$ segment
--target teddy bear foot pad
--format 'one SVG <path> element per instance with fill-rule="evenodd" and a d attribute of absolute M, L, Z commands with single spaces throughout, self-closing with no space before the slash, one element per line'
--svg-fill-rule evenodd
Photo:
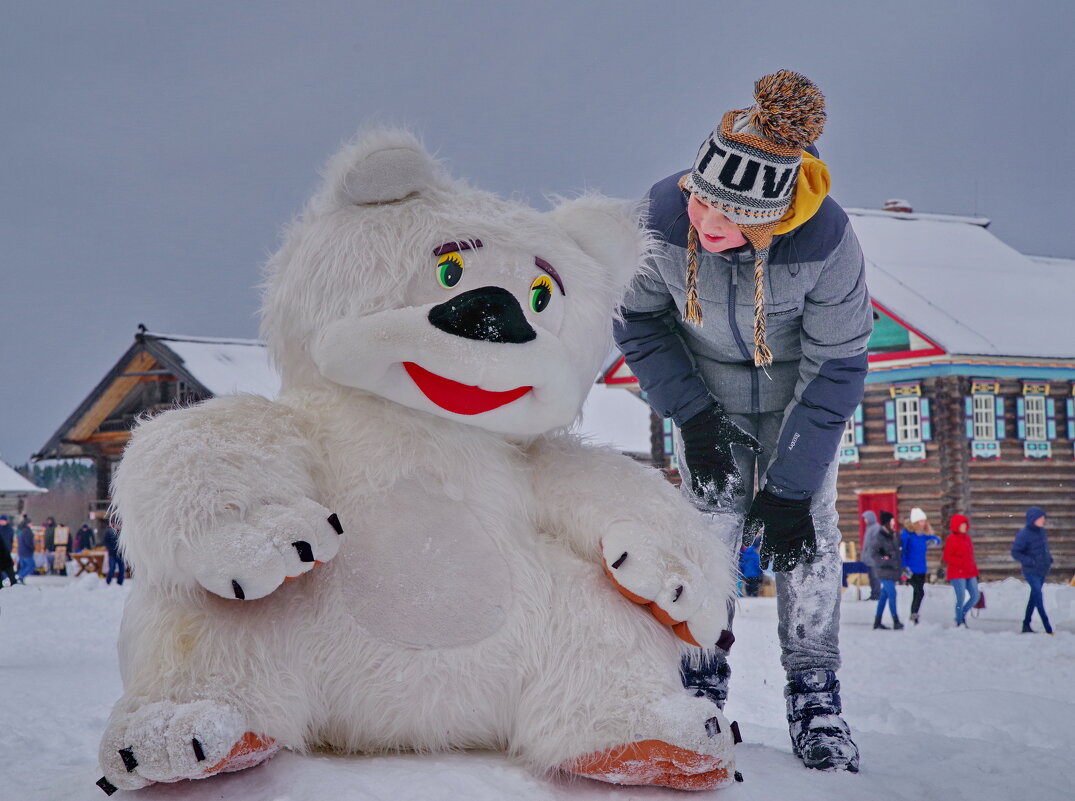
<path fill-rule="evenodd" d="M 579 757 L 563 766 L 566 771 L 584 777 L 613 784 L 661 786 L 685 790 L 708 790 L 727 785 L 732 779 L 722 759 L 701 754 L 658 740 L 644 740 Z"/>

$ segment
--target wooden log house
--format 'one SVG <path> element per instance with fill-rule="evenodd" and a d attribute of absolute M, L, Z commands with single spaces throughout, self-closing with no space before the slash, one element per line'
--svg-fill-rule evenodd
<path fill-rule="evenodd" d="M 888 509 L 906 523 L 911 507 L 922 507 L 938 536 L 946 536 L 952 514 L 968 515 L 982 577 L 987 580 L 1019 575 L 1018 565 L 1010 558 L 1010 545 L 1031 504 L 1046 509 L 1055 565 L 1049 580 L 1067 582 L 1075 572 L 1075 322 L 1069 308 L 1075 293 L 1075 260 L 1025 257 L 989 233 L 987 219 L 914 213 L 906 202 L 896 200 L 880 211 L 847 209 L 866 258 L 867 279 L 875 312 L 875 329 L 869 344 L 869 372 L 864 400 L 848 423 L 841 448 L 838 510 L 844 539 L 860 543 L 862 511 Z M 653 462 L 674 474 L 670 422 L 651 419 Z M 637 383 L 621 358 L 611 360 L 602 378 L 608 384 L 638 391 Z M 931 567 L 936 567 L 941 549 L 929 549 Z"/>
<path fill-rule="evenodd" d="M 108 507 L 113 467 L 119 460 L 130 436 L 130 431 L 139 417 L 178 406 L 187 405 L 218 395 L 243 391 L 275 397 L 279 389 L 279 377 L 268 365 L 264 344 L 255 340 L 207 338 L 150 333 L 140 325 L 134 342 L 87 397 L 32 458 L 36 460 L 78 458 L 91 459 L 96 466 L 97 498 L 90 511 L 100 520 Z"/>

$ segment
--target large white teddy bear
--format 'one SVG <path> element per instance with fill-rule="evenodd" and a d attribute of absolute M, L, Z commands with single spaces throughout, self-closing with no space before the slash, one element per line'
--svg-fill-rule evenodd
<path fill-rule="evenodd" d="M 99 750 L 106 793 L 257 765 L 280 748 L 360 753 L 406 750 L 504 749 L 538 772 L 563 771 L 615 783 L 711 788 L 732 780 L 737 733 L 713 704 L 682 689 L 680 655 L 716 644 L 726 626 L 735 570 L 716 533 L 658 473 L 610 450 L 585 445 L 570 431 L 608 348 L 611 317 L 647 243 L 629 207 L 606 198 L 585 195 L 542 213 L 450 180 L 407 132 L 378 130 L 348 146 L 329 163 L 324 182 L 269 264 L 262 330 L 283 381 L 278 400 L 233 395 L 165 413 L 137 426 L 115 478 L 114 497 L 126 555 L 137 572 L 119 636 L 124 693 L 114 708 Z"/>

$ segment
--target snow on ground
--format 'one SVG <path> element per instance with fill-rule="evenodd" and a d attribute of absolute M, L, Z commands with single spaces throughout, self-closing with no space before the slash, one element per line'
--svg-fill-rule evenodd
<path fill-rule="evenodd" d="M 744 783 L 698 797 L 720 797 L 723 801 L 902 800 L 987 801 L 1018 798 L 1046 801 L 1075 798 L 1071 725 L 1075 714 L 1075 587 L 1047 585 L 1046 602 L 1057 636 L 1018 634 L 1027 592 L 1025 584 L 1011 579 L 985 585 L 988 606 L 965 630 L 952 627 L 953 590 L 945 584 L 928 586 L 922 624 L 900 632 L 871 630 L 875 604 L 857 600 L 857 587 L 847 589 L 842 607 L 843 693 L 846 715 L 863 754 L 860 775 L 808 772 L 792 757 L 783 715 L 783 677 L 778 660 L 774 598 L 743 599 L 738 612 L 729 718 L 739 720 L 745 741 L 737 750 Z M 7 691 L 0 722 L 0 801 L 77 801 L 106 798 L 93 783 L 100 775 L 96 757 L 98 739 L 120 688 L 115 643 L 127 587 L 108 586 L 95 576 L 76 579 L 32 577 L 28 586 L 0 589 L 0 678 Z M 258 768 L 197 782 L 155 786 L 113 797 L 135 801 L 303 801 L 320 798 L 335 801 L 443 800 L 614 801 L 685 798 L 684 794 L 662 789 L 619 788 L 588 781 L 546 780 L 533 776 L 498 753 L 374 757 L 298 756 L 285 752 Z M 907 616 L 910 589 L 900 587 L 899 608 Z"/>

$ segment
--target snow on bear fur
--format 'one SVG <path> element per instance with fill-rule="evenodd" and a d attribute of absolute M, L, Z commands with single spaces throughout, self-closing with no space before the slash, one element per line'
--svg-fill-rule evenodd
<path fill-rule="evenodd" d="M 292 226 L 268 269 L 262 329 L 284 382 L 278 401 L 236 395 L 165 413 L 138 425 L 115 477 L 114 497 L 125 553 L 137 572 L 119 637 L 124 690 L 99 747 L 106 792 L 254 766 L 279 749 L 369 752 L 474 748 L 507 750 L 538 772 L 564 771 L 611 782 L 701 789 L 723 785 L 733 775 L 733 734 L 720 710 L 681 688 L 680 655 L 715 645 L 726 625 L 735 569 L 712 529 L 659 474 L 613 451 L 584 445 L 570 430 L 609 346 L 610 319 L 647 243 L 627 205 L 596 195 L 565 201 L 544 214 L 448 178 L 410 134 L 383 130 L 363 136 L 330 161 L 323 186 Z"/>

